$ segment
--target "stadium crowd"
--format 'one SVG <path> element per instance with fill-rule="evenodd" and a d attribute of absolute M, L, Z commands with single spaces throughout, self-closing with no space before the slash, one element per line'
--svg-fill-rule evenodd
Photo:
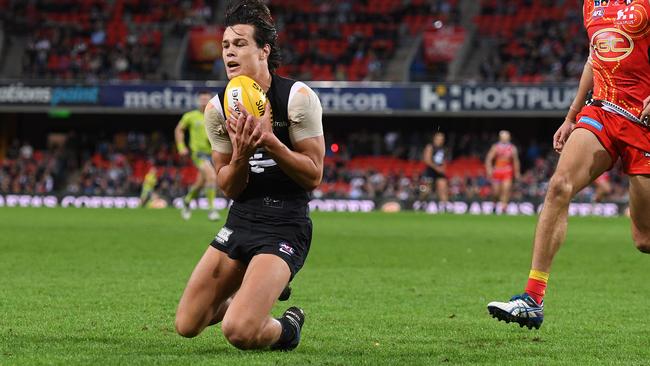
<path fill-rule="evenodd" d="M 569 1 L 540 2 L 525 0 L 510 1 L 482 0 L 480 14 L 474 19 L 478 29 L 479 42 L 486 50 L 486 58 L 480 65 L 480 76 L 483 81 L 510 82 L 555 82 L 579 79 L 588 55 L 588 50 L 579 2 Z"/>
<path fill-rule="evenodd" d="M 62 178 L 64 168 L 61 157 L 61 151 L 57 150 L 35 151 L 33 147 L 27 143 L 21 144 L 15 141 L 8 150 L 7 155 L 5 159 L 0 160 L 0 193 L 7 193 L 36 194 L 48 194 L 53 192 L 56 188 L 55 181 Z"/>
<path fill-rule="evenodd" d="M 271 12 L 275 15 L 278 26 L 284 65 L 279 72 L 307 80 L 343 80 L 347 81 L 368 80 L 379 80 L 403 37 L 412 36 L 431 26 L 434 20 L 441 20 L 457 23 L 459 18 L 457 0 L 430 1 L 418 0 L 403 1 L 399 0 L 363 1 L 352 2 L 339 0 L 335 1 L 300 1 L 283 0 L 270 2 Z"/>
<path fill-rule="evenodd" d="M 23 76 L 27 78 L 43 78 L 59 80 L 82 80 L 88 82 L 103 80 L 160 79 L 161 52 L 164 35 L 170 33 L 182 34 L 189 26 L 206 23 L 212 17 L 211 8 L 204 1 L 182 0 L 167 1 L 163 4 L 152 0 L 117 0 L 108 2 L 96 0 L 62 0 L 58 1 L 1 1 L 3 30 L 9 35 L 27 35 L 25 54 L 23 60 Z"/>
<path fill-rule="evenodd" d="M 22 73 L 24 78 L 94 82 L 100 80 L 153 80 L 167 78 L 167 70 L 162 70 L 164 40 L 170 36 L 180 40 L 191 28 L 214 24 L 218 2 L 206 0 L 170 0 L 163 4 L 152 0 L 117 0 L 108 2 L 97 0 L 26 1 L 6 0 L 0 2 L 0 17 L 4 32 L 9 36 L 26 36 L 25 52 L 22 62 Z M 410 39 L 439 20 L 452 24 L 459 24 L 458 0 L 428 1 L 424 0 L 336 1 L 311 0 L 307 1 L 279 0 L 268 3 L 277 23 L 283 63 L 279 73 L 306 80 L 342 80 L 349 81 L 381 79 L 401 40 Z M 222 61 L 216 59 L 211 78 L 221 76 Z"/>
<path fill-rule="evenodd" d="M 184 196 L 195 177 L 197 172 L 189 159 L 178 155 L 170 142 L 159 133 L 144 133 L 128 132 L 93 141 L 87 136 L 78 136 L 71 132 L 65 146 L 57 146 L 43 151 L 35 150 L 27 143 L 21 144 L 15 141 L 5 159 L 0 162 L 0 194 L 45 194 L 56 193 L 80 195 L 138 195 L 144 176 L 152 164 L 158 167 L 157 194 L 168 199 Z M 423 133 L 377 132 L 359 131 L 350 134 L 347 140 L 329 144 L 323 182 L 314 192 L 314 197 L 412 201 L 437 199 L 425 174 L 421 154 L 427 139 Z M 494 134 L 449 133 L 447 146 L 452 158 L 448 163 L 450 200 L 492 200 L 492 187 L 483 167 L 483 160 L 490 145 L 496 138 Z M 522 175 L 515 183 L 512 199 L 516 201 L 527 200 L 539 201 L 544 197 L 547 184 L 557 160 L 557 153 L 542 149 L 534 140 L 521 147 Z M 609 174 L 613 189 L 608 200 L 626 201 L 627 180 L 616 166 Z M 578 200 L 587 202 L 593 200 L 594 188 L 589 186 L 579 194 Z"/>

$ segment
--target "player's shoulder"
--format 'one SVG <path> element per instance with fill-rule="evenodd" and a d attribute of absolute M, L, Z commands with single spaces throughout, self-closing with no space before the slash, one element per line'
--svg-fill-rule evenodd
<path fill-rule="evenodd" d="M 295 82 L 292 86 L 289 95 L 289 101 L 290 101 L 299 93 L 300 93 L 307 96 L 314 96 L 318 97 L 314 90 L 305 83 L 301 81 L 295 81 Z"/>
<path fill-rule="evenodd" d="M 291 101 L 296 94 L 300 92 L 306 95 L 311 94 L 316 94 L 313 89 L 304 82 L 286 77 L 281 76 L 274 74 L 273 77 L 273 82 L 277 84 L 279 90 L 289 91 L 289 101 Z"/>
<path fill-rule="evenodd" d="M 225 119 L 225 116 L 222 103 L 222 97 L 219 95 L 222 93 L 216 93 L 210 100 L 208 104 L 207 108 L 212 109 L 214 109 L 220 113 Z"/>

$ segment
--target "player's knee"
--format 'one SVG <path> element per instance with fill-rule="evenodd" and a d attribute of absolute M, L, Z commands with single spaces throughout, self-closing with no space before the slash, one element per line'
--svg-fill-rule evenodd
<path fill-rule="evenodd" d="M 229 343 L 239 349 L 245 350 L 253 348 L 256 345 L 257 333 L 256 329 L 245 322 L 226 318 L 222 322 L 222 332 Z"/>
<path fill-rule="evenodd" d="M 182 336 L 188 338 L 192 338 L 197 336 L 200 332 L 199 328 L 192 322 L 186 317 L 181 315 L 177 315 L 175 321 L 175 328 L 177 333 Z"/>
<path fill-rule="evenodd" d="M 571 180 L 568 174 L 559 172 L 556 172 L 552 177 L 549 183 L 547 198 L 551 200 L 569 201 L 572 197 L 574 188 Z"/>
<path fill-rule="evenodd" d="M 643 253 L 650 254 L 650 233 L 643 233 L 637 230 L 633 230 L 633 239 L 636 247 L 639 251 Z"/>

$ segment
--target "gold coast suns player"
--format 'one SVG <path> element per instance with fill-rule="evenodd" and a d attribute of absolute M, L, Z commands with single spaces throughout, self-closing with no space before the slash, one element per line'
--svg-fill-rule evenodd
<path fill-rule="evenodd" d="M 504 213 L 510 199 L 514 179 L 520 179 L 520 163 L 516 146 L 511 141 L 511 135 L 509 131 L 502 129 L 499 133 L 499 141 L 491 147 L 487 154 L 485 161 L 485 165 L 487 176 L 492 180 L 493 193 L 494 197 L 498 200 L 499 204 L 497 211 Z"/>
<path fill-rule="evenodd" d="M 543 320 L 543 300 L 553 259 L 565 238 L 569 203 L 573 196 L 607 170 L 620 158 L 630 182 L 629 193 L 632 238 L 638 250 L 650 254 L 650 146 L 650 129 L 647 120 L 650 109 L 650 16 L 650 0 L 617 1 L 585 0 L 583 6 L 584 23 L 590 42 L 590 55 L 584 67 L 577 94 L 563 123 L 554 135 L 553 146 L 561 155 L 555 172 L 550 181 L 543 208 L 539 218 L 534 240 L 532 265 L 524 294 L 515 296 L 509 302 L 490 302 L 487 310 L 499 320 L 514 321 L 523 326 L 539 328 Z M 593 87 L 593 98 L 587 106 L 583 106 L 587 93 Z"/>
<path fill-rule="evenodd" d="M 224 92 L 219 93 L 206 108 L 206 129 L 211 143 L 218 184 L 226 196 L 233 200 L 227 220 L 193 271 L 178 306 L 175 323 L 178 334 L 187 337 L 196 336 L 209 325 L 220 323 L 224 335 L 231 344 L 240 349 L 270 349 L 291 350 L 298 346 L 305 315 L 301 308 L 291 307 L 278 319 L 269 315 L 274 304 L 289 282 L 302 267 L 309 251 L 312 233 L 312 226 L 308 210 L 309 192 L 320 183 L 323 173 L 324 145 L 321 104 L 314 92 L 303 83 L 280 77 L 273 72 L 279 65 L 276 30 L 269 10 L 262 0 L 232 1 L 227 7 L 222 45 L 224 62 L 229 80 L 242 74 L 250 77 L 265 91 L 268 102 L 264 115 L 258 118 L 245 111 L 239 103 L 240 114 L 231 108 L 229 119 L 225 118 Z"/>

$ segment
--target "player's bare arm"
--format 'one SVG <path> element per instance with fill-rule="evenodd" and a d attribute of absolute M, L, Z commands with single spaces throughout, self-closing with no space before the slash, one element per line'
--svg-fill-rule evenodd
<path fill-rule="evenodd" d="M 249 115 L 244 107 L 240 102 L 239 107 L 243 114 L 254 120 L 255 128 L 251 133 L 254 136 L 259 136 L 255 145 L 264 148 L 284 172 L 301 186 L 307 190 L 313 190 L 320 184 L 323 172 L 323 163 L 325 152 L 325 147 L 323 135 L 306 138 L 298 141 L 293 141 L 294 150 L 289 149 L 289 147 L 282 143 L 273 132 L 271 118 L 272 112 L 269 104 L 263 116 L 259 118 Z"/>
<path fill-rule="evenodd" d="M 236 198 L 245 188 L 248 180 L 249 168 L 248 160 L 254 153 L 257 147 L 257 141 L 259 133 L 254 126 L 253 116 L 241 114 L 236 118 L 231 114 L 229 120 L 225 124 L 228 135 L 232 144 L 232 153 L 229 154 L 213 151 L 213 157 L 217 174 L 217 180 L 219 187 L 228 198 Z"/>
<path fill-rule="evenodd" d="M 179 154 L 183 156 L 187 155 L 189 152 L 185 144 L 185 127 L 182 122 L 179 122 L 176 127 L 174 131 L 175 140 L 178 151 Z"/>
<path fill-rule="evenodd" d="M 556 132 L 553 137 L 553 149 L 560 154 L 569 136 L 575 127 L 576 117 L 583 107 L 587 94 L 594 87 L 593 78 L 593 70 L 591 60 L 588 59 L 585 63 L 576 95 L 568 111 L 563 123 Z"/>
<path fill-rule="evenodd" d="M 485 160 L 485 164 L 486 174 L 489 177 L 493 176 L 492 175 L 492 163 L 494 159 L 496 152 L 495 145 L 492 145 L 486 156 Z"/>
<path fill-rule="evenodd" d="M 514 171 L 514 175 L 515 179 L 520 179 L 521 175 L 520 162 L 519 156 L 517 148 L 513 146 L 513 151 L 512 155 Z"/>

